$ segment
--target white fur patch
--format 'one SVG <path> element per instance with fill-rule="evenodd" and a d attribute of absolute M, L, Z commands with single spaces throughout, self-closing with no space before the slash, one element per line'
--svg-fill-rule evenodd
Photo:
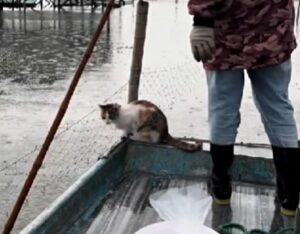
<path fill-rule="evenodd" d="M 123 129 L 126 130 L 130 130 L 132 131 L 137 129 L 139 125 L 139 116 L 140 110 L 144 107 L 142 107 L 138 105 L 126 104 L 127 105 L 122 105 L 120 110 L 119 113 L 119 117 L 113 122 L 115 123 L 117 128 Z"/>
<path fill-rule="evenodd" d="M 130 133 L 132 134 L 130 138 L 133 140 L 140 141 L 155 143 L 158 143 L 160 136 L 160 134 L 156 131 L 147 130 L 138 132 L 137 130 L 142 123 L 140 121 L 140 112 L 146 110 L 155 111 L 155 108 L 148 108 L 141 105 L 130 104 L 126 104 L 121 106 L 119 113 L 119 115 L 117 119 L 113 121 L 117 128 L 124 130 L 124 135 L 128 135 L 126 134 Z"/>
<path fill-rule="evenodd" d="M 107 113 L 105 113 L 105 119 L 104 120 L 106 124 L 110 124 L 112 122 L 109 118 L 109 114 Z"/>

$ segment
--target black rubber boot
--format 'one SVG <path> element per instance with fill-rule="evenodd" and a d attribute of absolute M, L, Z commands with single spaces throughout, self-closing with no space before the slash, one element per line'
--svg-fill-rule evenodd
<path fill-rule="evenodd" d="M 212 174 L 211 178 L 208 182 L 208 190 L 212 195 L 216 203 L 220 205 L 229 205 L 232 191 L 231 182 L 231 178 L 229 172 L 229 170 L 232 164 L 234 156 L 234 145 L 222 145 L 210 144 L 210 152 L 212 157 L 213 165 Z"/>
<path fill-rule="evenodd" d="M 299 204 L 300 180 L 300 152 L 299 148 L 284 148 L 272 146 L 273 154 L 273 158 L 276 170 L 276 190 L 277 196 L 276 198 L 280 204 L 281 213 L 286 216 L 295 216 L 297 208 Z"/>

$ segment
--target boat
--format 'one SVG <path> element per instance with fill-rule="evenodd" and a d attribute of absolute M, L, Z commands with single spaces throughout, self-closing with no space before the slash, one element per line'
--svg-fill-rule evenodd
<path fill-rule="evenodd" d="M 134 141 L 126 139 L 112 147 L 105 157 L 100 159 L 84 174 L 47 208 L 19 233 L 24 234 L 84 234 L 133 234 L 145 226 L 162 221 L 149 202 L 149 196 L 155 192 L 171 188 L 184 187 L 191 184 L 196 184 L 201 187 L 203 192 L 209 196 L 207 189 L 207 181 L 210 176 L 212 165 L 210 153 L 203 144 L 203 150 L 195 152 L 187 152 L 167 145 L 155 144 Z M 220 206 L 212 203 L 204 224 L 222 234 L 255 234 L 270 233 L 283 234 L 300 233 L 300 222 L 299 211 L 297 217 L 281 217 L 278 206 L 274 200 L 275 194 L 275 172 L 272 157 L 266 157 L 270 152 L 270 146 L 250 144 L 241 144 L 236 147 L 238 152 L 235 158 L 231 171 L 233 186 L 233 192 L 230 206 Z M 57 124 L 62 120 L 65 110 L 82 72 L 81 68 L 85 66 L 113 5 L 113 0 L 111 0 L 109 5 L 100 22 L 99 26 L 73 79 L 65 98 L 32 169 L 25 183 L 31 185 L 57 129 Z M 132 72 L 129 83 L 129 101 L 137 100 L 142 51 L 145 37 L 145 27 L 147 19 L 148 3 L 139 0 L 137 10 L 137 26 L 133 53 L 134 57 L 133 61 Z M 24 186 L 6 226 L 8 234 L 12 226 L 31 186 Z M 183 139 L 189 141 L 196 141 L 192 139 Z"/>
<path fill-rule="evenodd" d="M 190 153 L 165 145 L 160 145 L 126 140 L 114 146 L 106 156 L 100 160 L 82 176 L 63 194 L 26 227 L 22 230 L 20 234 L 86 233 L 111 234 L 134 233 L 144 226 L 161 221 L 159 217 L 148 202 L 149 195 L 156 191 L 176 187 L 182 187 L 196 182 L 206 192 L 206 182 L 209 177 L 212 164 L 209 152 L 205 150 Z M 253 231 L 248 233 L 299 233 L 299 227 L 295 227 L 297 218 L 289 218 L 281 216 L 274 200 L 275 189 L 274 184 L 274 169 L 272 159 L 254 156 L 255 150 L 251 150 L 252 155 L 236 155 L 231 171 L 233 182 L 233 193 L 231 205 L 222 207 L 213 203 L 204 224 L 218 231 L 223 227 L 228 227 L 228 223 L 232 224 L 229 229 L 238 228 Z M 247 151 L 248 146 L 240 146 L 241 151 Z M 232 232 L 219 232 L 221 233 L 247 233 L 245 232 Z M 264 150 L 258 148 L 258 153 Z"/>

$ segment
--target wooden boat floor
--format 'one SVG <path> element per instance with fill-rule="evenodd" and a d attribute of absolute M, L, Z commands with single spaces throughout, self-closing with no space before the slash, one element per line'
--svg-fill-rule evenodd
<path fill-rule="evenodd" d="M 89 218 L 84 221 L 77 222 L 77 225 L 81 227 L 85 226 L 85 232 L 89 234 L 131 234 L 143 227 L 149 224 L 161 221 L 158 215 L 148 202 L 149 195 L 158 190 L 166 189 L 172 187 L 182 187 L 194 183 L 199 183 L 203 189 L 203 193 L 207 193 L 206 182 L 202 180 L 175 178 L 164 178 L 141 174 L 129 176 L 123 180 L 115 190 L 108 195 L 106 200 L 102 203 L 101 207 L 99 207 L 90 214 Z M 235 222 L 243 225 L 248 229 L 258 228 L 273 233 L 279 229 L 293 225 L 295 221 L 293 218 L 282 217 L 278 212 L 278 208 L 275 208 L 274 199 L 274 187 L 262 186 L 248 184 L 234 183 L 234 190 L 230 207 L 222 207 L 213 204 L 206 220 L 205 224 L 216 229 L 220 225 L 229 222 Z"/>

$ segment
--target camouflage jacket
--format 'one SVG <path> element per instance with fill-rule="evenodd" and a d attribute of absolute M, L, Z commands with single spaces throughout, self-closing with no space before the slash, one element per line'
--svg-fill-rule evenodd
<path fill-rule="evenodd" d="M 211 70 L 251 69 L 279 64 L 288 59 L 293 51 L 296 47 L 296 42 L 293 29 L 294 25 L 294 11 L 293 0 L 189 0 L 188 5 L 189 13 L 194 15 L 194 25 L 213 26 L 215 33 L 216 50 L 212 59 L 204 64 L 205 68 Z"/>

